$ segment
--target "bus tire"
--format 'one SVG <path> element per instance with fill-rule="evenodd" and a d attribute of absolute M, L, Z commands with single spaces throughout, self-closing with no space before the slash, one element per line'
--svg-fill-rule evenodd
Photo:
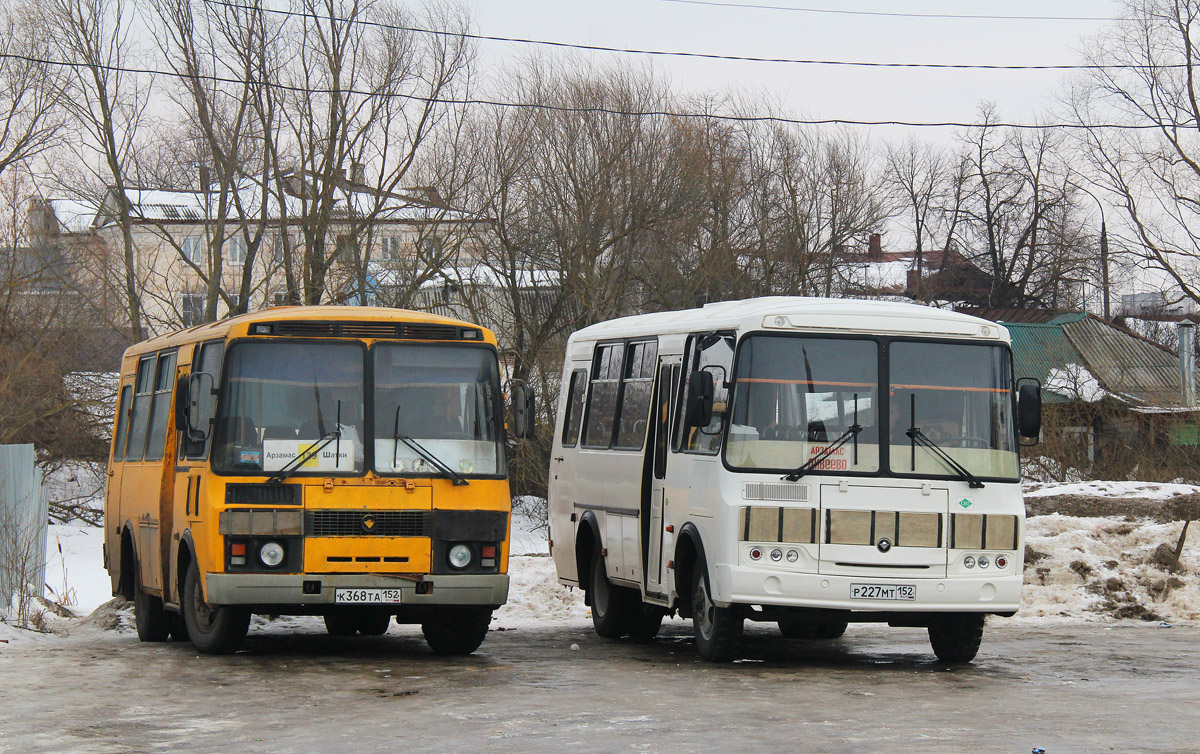
<path fill-rule="evenodd" d="M 365 636 L 380 636 L 386 633 L 391 623 L 392 618 L 391 614 L 372 612 L 362 615 L 357 622 L 357 632 Z"/>
<path fill-rule="evenodd" d="M 592 619 L 595 632 L 604 639 L 619 639 L 631 631 L 640 601 L 639 596 L 632 590 L 613 585 L 607 578 L 604 557 L 600 548 L 596 547 L 593 552 L 590 577 L 588 585 Z"/>
<path fill-rule="evenodd" d="M 243 641 L 248 630 L 251 615 L 248 609 L 237 606 L 210 606 L 203 599 L 198 568 L 193 560 L 185 578 L 182 604 L 187 631 L 190 639 L 196 649 L 203 654 L 227 654 L 236 651 Z"/>
<path fill-rule="evenodd" d="M 946 663 L 967 663 L 972 661 L 976 656 L 981 644 L 985 615 L 968 613 L 966 614 L 951 614 L 938 617 L 928 628 L 930 643 L 935 654 L 940 661 Z"/>
<path fill-rule="evenodd" d="M 692 589 L 693 626 L 697 649 L 703 659 L 713 662 L 727 662 L 739 655 L 744 627 L 744 615 L 737 605 L 723 608 L 716 606 L 712 600 L 706 562 L 700 557 L 695 564 Z"/>
<path fill-rule="evenodd" d="M 815 638 L 817 633 L 818 624 L 792 621 L 788 620 L 782 620 L 778 622 L 778 627 L 781 633 L 785 638 L 809 640 Z"/>
<path fill-rule="evenodd" d="M 437 610 L 421 624 L 422 632 L 427 643 L 434 652 L 441 655 L 469 655 L 477 649 L 485 639 L 492 616 L 492 610 L 488 608 L 466 607 L 444 607 Z"/>
<path fill-rule="evenodd" d="M 351 636 L 355 635 L 358 629 L 357 622 L 354 616 L 345 612 L 338 612 L 334 613 L 328 613 L 323 616 L 326 629 L 328 634 L 334 636 Z"/>
<path fill-rule="evenodd" d="M 835 621 L 833 622 L 824 622 L 816 624 L 812 638 L 820 640 L 830 640 L 842 637 L 845 633 L 848 627 L 848 622 L 844 621 Z"/>
<path fill-rule="evenodd" d="M 666 613 L 664 609 L 653 605 L 644 604 L 640 605 L 640 615 L 635 616 L 630 625 L 629 634 L 634 640 L 642 642 L 649 642 L 655 639 L 661 629 L 661 625 Z"/>
<path fill-rule="evenodd" d="M 161 599 L 143 591 L 139 575 L 135 579 L 135 588 L 134 605 L 136 629 L 139 640 L 143 642 L 166 642 L 171 634 L 171 619 L 164 607 Z M 140 574 L 139 566 L 135 561 L 134 565 L 135 573 Z"/>
<path fill-rule="evenodd" d="M 172 642 L 186 642 L 190 640 L 187 630 L 186 623 L 182 610 L 181 611 L 169 613 L 170 621 L 170 637 Z"/>

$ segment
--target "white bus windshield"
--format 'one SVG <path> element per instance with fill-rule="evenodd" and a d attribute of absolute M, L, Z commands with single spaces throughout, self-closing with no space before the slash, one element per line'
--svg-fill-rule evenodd
<path fill-rule="evenodd" d="M 839 447 L 804 473 L 875 473 L 882 470 L 900 476 L 953 477 L 962 476 L 944 460 L 909 434 L 917 430 L 975 477 L 1016 479 L 1018 468 L 1012 413 L 1011 367 L 1007 350 L 999 346 L 961 343 L 893 341 L 885 344 L 873 339 L 829 338 L 758 335 L 747 337 L 740 347 L 726 457 L 729 467 L 787 472 L 797 469 L 840 442 Z M 884 388 L 880 389 L 880 357 L 887 348 Z"/>

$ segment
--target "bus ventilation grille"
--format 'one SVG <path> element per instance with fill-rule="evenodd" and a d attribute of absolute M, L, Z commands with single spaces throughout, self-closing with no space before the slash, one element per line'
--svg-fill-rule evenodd
<path fill-rule="evenodd" d="M 802 485 L 778 483 L 768 483 L 746 482 L 743 488 L 743 498 L 749 500 L 756 500 L 808 502 L 809 485 Z"/>
<path fill-rule="evenodd" d="M 301 503 L 300 485 L 292 484 L 269 485 L 265 484 L 244 484 L 232 483 L 226 485 L 226 504 L 292 504 L 297 505 Z"/>
<path fill-rule="evenodd" d="M 450 340 L 469 339 L 477 339 L 478 329 L 439 324 L 366 321 L 326 322 L 301 320 L 277 322 L 270 325 L 273 334 L 303 337 L 337 337 L 391 339 Z M 469 337 L 464 337 L 464 330 L 469 333 Z"/>
<path fill-rule="evenodd" d="M 431 513 L 427 511 L 392 511 L 316 510 L 307 512 L 305 531 L 309 537 L 365 536 L 415 537 L 431 535 Z"/>

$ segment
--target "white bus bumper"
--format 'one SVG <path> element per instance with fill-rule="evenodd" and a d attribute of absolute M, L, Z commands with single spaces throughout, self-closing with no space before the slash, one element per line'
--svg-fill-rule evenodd
<path fill-rule="evenodd" d="M 715 600 L 724 607 L 730 603 L 836 609 L 841 610 L 914 612 L 967 612 L 1012 613 L 1019 608 L 1022 579 L 1020 575 L 996 573 L 989 577 L 917 578 L 830 575 L 795 573 L 727 565 L 716 567 Z M 912 585 L 916 587 L 915 600 L 850 599 L 851 584 Z"/>

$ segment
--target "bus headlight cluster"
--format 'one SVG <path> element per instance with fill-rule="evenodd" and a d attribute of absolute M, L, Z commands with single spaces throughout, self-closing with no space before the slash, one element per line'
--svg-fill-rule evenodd
<path fill-rule="evenodd" d="M 262 545 L 259 551 L 259 558 L 263 565 L 274 568 L 283 562 L 285 554 L 283 546 L 277 542 L 271 541 Z"/>
<path fill-rule="evenodd" d="M 786 558 L 786 562 L 793 563 L 798 562 L 799 554 L 797 550 L 791 549 L 787 550 L 786 553 L 782 550 L 777 548 L 769 552 L 769 559 L 774 562 L 780 562 Z M 757 546 L 751 548 L 748 552 L 749 558 L 753 561 L 760 561 L 764 556 L 764 550 Z"/>
<path fill-rule="evenodd" d="M 465 568 L 471 563 L 472 557 L 472 552 L 469 546 L 462 544 L 457 544 L 450 548 L 448 555 L 448 559 L 451 566 L 457 569 L 461 569 Z"/>

